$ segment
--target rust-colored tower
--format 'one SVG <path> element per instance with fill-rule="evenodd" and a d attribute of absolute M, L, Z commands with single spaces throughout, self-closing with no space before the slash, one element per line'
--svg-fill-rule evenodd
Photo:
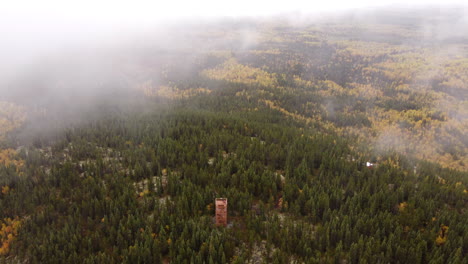
<path fill-rule="evenodd" d="M 227 198 L 216 198 L 215 202 L 216 210 L 216 216 L 215 214 L 216 222 L 216 226 L 227 226 L 227 204 L 228 206 Z"/>

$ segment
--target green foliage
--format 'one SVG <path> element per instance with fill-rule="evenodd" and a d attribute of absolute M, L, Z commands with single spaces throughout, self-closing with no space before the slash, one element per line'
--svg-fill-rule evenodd
<path fill-rule="evenodd" d="M 265 39 L 259 40 L 258 50 L 241 50 L 236 53 L 208 54 L 187 75 L 179 75 L 177 70 L 167 72 L 162 80 L 172 89 L 151 93 L 151 97 L 132 101 L 130 97 L 127 104 L 99 105 L 93 119 L 60 125 L 63 129 L 51 135 L 37 134 L 24 143 L 19 135 L 10 133 L 4 146 L 26 145 L 17 151 L 8 150 L 0 166 L 0 221 L 22 223 L 12 232 L 7 225 L 2 227 L 2 241 L 8 241 L 6 260 L 14 259 L 29 263 L 243 263 L 260 258 L 267 263 L 468 263 L 463 253 L 468 251 L 468 174 L 396 151 L 378 149 L 371 142 L 385 144 L 383 137 L 418 139 L 405 148 L 415 147 L 433 157 L 449 157 L 438 163 L 461 169 L 466 153 L 465 129 L 456 117 L 464 112 L 461 107 L 450 112 L 433 106 L 452 100 L 458 106 L 464 99 L 449 98 L 454 88 L 465 89 L 456 76 L 467 67 L 464 59 L 451 60 L 429 85 L 416 78 L 414 68 L 429 70 L 429 62 L 413 48 L 398 44 L 411 37 L 411 30 L 395 25 L 381 28 L 326 25 L 320 30 L 314 27 L 299 29 L 283 26 L 265 30 Z M 229 227 L 214 227 L 214 201 L 215 197 L 228 197 Z M 374 34 L 350 42 L 347 38 L 357 32 Z M 373 168 L 366 167 L 367 160 L 377 163 Z M 435 135 L 449 135 L 435 140 Z"/>

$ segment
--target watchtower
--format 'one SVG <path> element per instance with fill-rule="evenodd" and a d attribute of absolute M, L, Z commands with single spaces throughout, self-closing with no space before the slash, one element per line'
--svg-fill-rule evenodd
<path fill-rule="evenodd" d="M 215 202 L 216 210 L 216 216 L 215 214 L 216 222 L 216 226 L 227 226 L 227 207 L 228 203 L 227 198 L 216 198 Z"/>

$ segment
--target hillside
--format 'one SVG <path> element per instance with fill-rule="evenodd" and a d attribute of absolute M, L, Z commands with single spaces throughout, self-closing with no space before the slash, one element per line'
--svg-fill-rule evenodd
<path fill-rule="evenodd" d="M 468 251 L 468 87 L 468 37 L 456 34 L 442 34 L 441 27 L 430 27 L 432 19 L 440 25 L 453 25 L 454 14 L 450 12 L 427 18 L 421 12 L 400 14 L 386 13 L 371 19 L 362 14 L 361 19 L 345 17 L 328 20 L 291 21 L 282 19 L 234 21 L 190 27 L 170 40 L 177 44 L 164 46 L 149 41 L 103 55 L 91 70 L 59 60 L 29 81 L 30 73 L 9 85 L 16 87 L 0 97 L 0 261 L 10 263 L 424 263 L 468 263 L 464 253 Z M 217 197 L 228 197 L 228 227 L 214 226 L 214 202 Z M 82 56 L 80 62 L 87 63 L 92 60 Z"/>

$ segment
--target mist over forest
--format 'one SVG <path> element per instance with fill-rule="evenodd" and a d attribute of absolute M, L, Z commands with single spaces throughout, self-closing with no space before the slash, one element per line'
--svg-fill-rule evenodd
<path fill-rule="evenodd" d="M 13 263 L 419 263 L 468 263 L 464 255 L 468 250 L 468 16 L 466 6 L 394 7 L 317 12 L 288 12 L 271 16 L 249 16 L 192 18 L 129 26 L 68 28 L 57 25 L 56 30 L 38 31 L 3 26 L 7 39 L 0 51 L 0 160 L 0 262 Z M 228 226 L 216 226 L 214 198 L 228 197 Z"/>

